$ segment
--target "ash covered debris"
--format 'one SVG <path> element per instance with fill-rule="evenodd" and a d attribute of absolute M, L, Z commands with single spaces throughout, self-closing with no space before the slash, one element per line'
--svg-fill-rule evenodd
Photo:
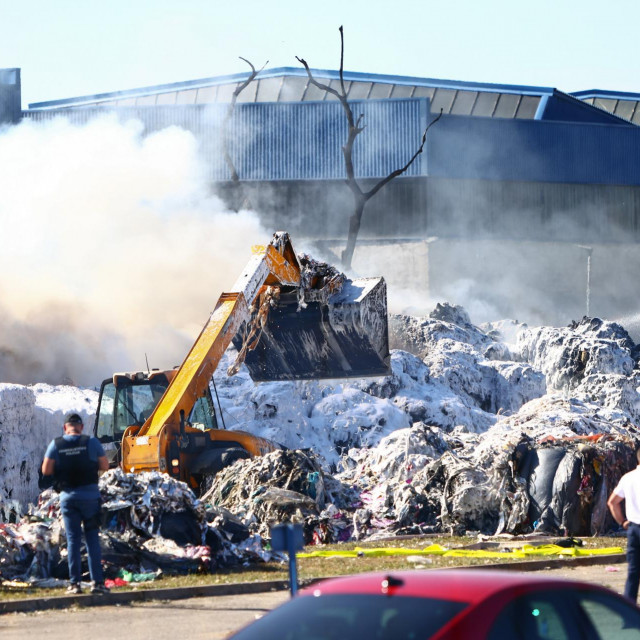
<path fill-rule="evenodd" d="M 202 497 L 202 501 L 225 509 L 237 515 L 248 527 L 250 532 L 269 539 L 269 528 L 277 523 L 293 521 L 302 524 L 306 543 L 319 543 L 351 539 L 353 531 L 351 520 L 355 511 L 361 506 L 361 497 L 355 488 L 342 482 L 322 469 L 317 458 L 312 451 L 289 450 L 273 452 L 261 457 L 239 461 L 216 475 L 211 489 Z"/>
<path fill-rule="evenodd" d="M 291 520 L 303 523 L 306 543 L 322 543 L 426 532 L 545 533 L 556 535 L 592 535 L 610 532 L 614 526 L 605 501 L 621 475 L 635 466 L 633 451 L 640 438 L 640 387 L 637 346 L 619 324 L 588 318 L 564 328 L 532 327 L 508 320 L 475 327 L 462 308 L 442 304 L 428 317 L 394 316 L 390 317 L 391 373 L 385 377 L 342 381 L 289 381 L 254 384 L 243 365 L 235 377 L 224 376 L 224 361 L 215 376 L 226 424 L 281 443 L 290 449 L 239 462 L 217 474 L 205 499 L 198 502 L 185 486 L 175 488 L 164 475 L 128 477 L 113 471 L 100 482 L 105 494 L 105 554 L 139 571 L 155 567 L 165 571 L 214 567 L 266 557 L 263 548 L 271 524 Z M 44 564 L 64 547 L 53 498 L 19 525 L 3 525 L 0 541 L 3 557 L 13 557 L 23 576 Z M 0 394 L 0 412 L 8 412 L 8 396 Z M 224 358 L 231 363 L 236 355 L 231 348 Z"/>
<path fill-rule="evenodd" d="M 430 317 L 390 316 L 391 374 L 385 377 L 341 383 L 313 382 L 269 383 L 254 387 L 243 372 L 232 382 L 216 376 L 225 411 L 255 432 L 294 448 L 312 448 L 325 473 L 360 494 L 359 502 L 344 500 L 334 513 L 339 527 L 324 530 L 318 518 L 316 539 L 364 538 L 398 532 L 482 530 L 486 533 L 543 531 L 586 535 L 611 529 L 614 523 L 602 505 L 618 476 L 633 466 L 632 452 L 639 437 L 637 426 L 640 401 L 636 368 L 637 348 L 624 329 L 614 323 L 588 318 L 564 328 L 530 328 L 516 321 L 503 321 L 476 327 L 462 308 L 440 304 Z M 514 452 L 521 452 L 523 438 L 529 451 L 556 449 L 565 461 L 557 474 L 549 474 L 551 493 L 565 496 L 542 508 L 529 494 L 539 490 L 540 463 L 518 468 Z M 320 510 L 309 505 L 304 528 L 309 533 Z M 585 442 L 576 436 L 607 435 L 602 440 Z M 567 504 L 580 502 L 575 518 Z"/>
<path fill-rule="evenodd" d="M 101 477 L 99 485 L 102 498 L 102 526 L 100 535 L 106 578 L 114 579 L 126 572 L 148 579 L 161 574 L 179 574 L 201 571 L 209 572 L 220 568 L 280 557 L 264 549 L 264 542 L 225 509 L 207 507 L 198 500 L 186 484 L 158 472 L 147 472 L 136 475 L 113 469 Z M 68 578 L 65 532 L 60 511 L 58 494 L 49 489 L 40 494 L 38 505 L 31 508 L 29 514 L 14 524 L 0 524 L 0 578 L 7 580 L 19 579 L 41 584 L 46 581 L 51 584 Z"/>
<path fill-rule="evenodd" d="M 519 333 L 516 351 L 520 357 L 541 371 L 546 376 L 548 384 L 552 389 L 574 391 L 593 375 L 612 374 L 628 376 L 632 374 L 637 362 L 637 355 L 635 345 L 627 332 L 619 324 L 586 317 L 578 323 L 572 323 L 568 328 L 540 327 L 525 330 Z"/>
<path fill-rule="evenodd" d="M 607 498 L 623 474 L 635 466 L 635 441 L 625 437 L 605 435 L 551 437 L 534 439 L 524 433 L 517 431 L 511 434 L 507 443 L 493 449 L 485 447 L 476 451 L 476 461 L 479 468 L 484 461 L 492 485 L 500 501 L 497 533 L 525 533 L 533 531 L 542 533 L 576 535 L 598 535 L 611 531 L 615 524 L 606 506 Z"/>
<path fill-rule="evenodd" d="M 623 473 L 634 466 L 634 442 L 620 436 L 532 438 L 520 430 L 480 447 L 475 435 L 461 434 L 457 437 L 421 423 L 387 436 L 377 448 L 352 450 L 344 461 L 351 467 L 334 476 L 324 471 L 308 451 L 275 452 L 261 458 L 237 462 L 217 476 L 205 499 L 236 514 L 253 532 L 267 539 L 271 525 L 289 520 L 303 525 L 306 544 L 372 539 L 389 536 L 439 532 L 461 534 L 468 532 L 524 534 L 534 532 L 556 535 L 598 535 L 611 530 L 614 524 L 605 505 L 609 494 Z"/>
<path fill-rule="evenodd" d="M 330 264 L 316 260 L 307 254 L 298 254 L 301 271 L 300 304 L 304 306 L 307 302 L 314 301 L 322 301 L 326 303 L 331 293 L 338 291 L 341 289 L 345 281 L 345 275 Z"/>

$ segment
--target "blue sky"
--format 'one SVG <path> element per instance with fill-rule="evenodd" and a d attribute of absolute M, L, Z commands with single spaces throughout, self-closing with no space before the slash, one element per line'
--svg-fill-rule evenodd
<path fill-rule="evenodd" d="M 0 0 L 0 67 L 21 67 L 23 104 L 88 94 L 192 79 L 247 70 L 237 56 L 244 56 L 259 66 L 297 66 L 296 55 L 306 58 L 311 67 L 337 69 L 339 65 L 339 25 L 344 25 L 346 37 L 345 69 L 353 71 L 515 84 L 551 86 L 567 91 L 593 88 L 640 92 L 640 59 L 637 34 L 640 21 L 640 2 L 633 0 L 596 1 L 540 0 L 527 3 L 503 0 L 480 2 L 468 0 L 383 2 L 379 0 L 325 0 L 320 2 L 205 0 L 34 0 L 24 3 Z"/>

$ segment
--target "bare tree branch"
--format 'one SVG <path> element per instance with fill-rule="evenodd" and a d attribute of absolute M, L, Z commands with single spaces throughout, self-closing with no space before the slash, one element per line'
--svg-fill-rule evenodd
<path fill-rule="evenodd" d="M 369 191 L 363 194 L 367 200 L 371 198 L 390 181 L 407 171 L 407 170 L 415 160 L 423 151 L 426 141 L 427 133 L 431 126 L 437 122 L 442 117 L 443 111 L 442 108 L 438 116 L 428 124 L 423 134 L 420 146 L 411 158 L 402 168 L 394 170 L 393 172 L 380 181 Z"/>
<path fill-rule="evenodd" d="M 424 149 L 427 133 L 431 126 L 441 118 L 442 112 L 427 126 L 423 134 L 420 146 L 407 163 L 402 167 L 393 171 L 368 191 L 364 192 L 356 179 L 353 161 L 353 148 L 356 138 L 366 128 L 363 124 L 364 114 L 360 113 L 356 120 L 347 98 L 347 93 L 344 80 L 344 33 L 343 26 L 339 27 L 341 43 L 340 66 L 339 76 L 340 82 L 340 91 L 316 80 L 306 60 L 296 56 L 297 60 L 303 65 L 306 70 L 310 83 L 325 92 L 334 96 L 340 101 L 348 123 L 348 136 L 342 150 L 345 163 L 346 183 L 354 197 L 354 210 L 349 222 L 349 229 L 346 248 L 342 253 L 342 263 L 345 268 L 350 268 L 358 234 L 362 215 L 367 202 L 374 196 L 387 184 L 395 178 L 405 173 Z"/>
<path fill-rule="evenodd" d="M 251 67 L 252 71 L 250 75 L 243 83 L 238 85 L 234 91 L 232 98 L 232 104 L 236 105 L 235 104 L 237 98 L 243 90 L 249 86 L 249 85 L 255 78 L 265 67 L 268 62 L 267 60 L 258 72 L 256 71 L 254 65 L 248 60 L 240 56 L 238 57 L 245 62 Z"/>
<path fill-rule="evenodd" d="M 238 97 L 251 83 L 264 68 L 268 64 L 268 60 L 257 72 L 255 66 L 248 60 L 242 57 L 238 57 L 250 66 L 251 72 L 247 79 L 243 82 L 237 85 L 232 95 L 231 100 L 228 106 L 223 120 L 222 129 L 223 154 L 226 163 L 231 175 L 231 180 L 235 185 L 239 185 L 240 179 L 229 151 L 229 124 L 235 109 Z M 232 206 L 237 212 L 241 207 L 243 203 L 248 201 L 241 192 L 242 202 L 235 202 L 236 198 L 234 196 Z"/>
<path fill-rule="evenodd" d="M 340 69 L 340 79 L 342 94 L 346 99 L 346 92 L 344 82 L 343 72 L 344 50 L 344 33 L 342 24 L 339 28 L 341 41 Z"/>
<path fill-rule="evenodd" d="M 297 56 L 296 58 L 305 68 L 307 72 L 309 80 L 313 85 L 324 91 L 333 95 L 339 99 L 342 97 L 339 92 L 331 87 L 322 83 L 321 83 L 314 78 L 310 69 L 307 62 L 303 59 Z"/>

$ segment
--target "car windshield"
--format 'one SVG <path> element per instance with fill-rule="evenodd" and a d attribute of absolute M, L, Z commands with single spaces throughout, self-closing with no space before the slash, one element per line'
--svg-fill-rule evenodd
<path fill-rule="evenodd" d="M 466 607 L 467 603 L 432 598 L 377 595 L 342 594 L 338 595 L 308 596 L 296 597 L 231 637 L 237 640 L 342 640 L 366 638 L 375 638 L 381 640 L 402 640 L 427 639 Z"/>

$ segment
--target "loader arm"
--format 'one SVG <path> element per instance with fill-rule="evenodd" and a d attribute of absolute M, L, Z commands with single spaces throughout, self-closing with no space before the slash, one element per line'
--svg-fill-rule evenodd
<path fill-rule="evenodd" d="M 222 293 L 211 316 L 152 414 L 143 425 L 137 435 L 157 435 L 166 423 L 179 424 L 181 411 L 188 416 L 198 398 L 202 395 L 228 346 L 242 324 L 250 319 L 250 307 L 264 284 L 277 284 L 298 286 L 300 281 L 300 270 L 296 256 L 287 237 L 280 251 L 272 243 L 266 246 L 256 246 L 252 248 L 253 256 L 231 292 Z"/>
<path fill-rule="evenodd" d="M 253 246 L 252 251 L 253 255 L 232 291 L 220 295 L 215 308 L 196 341 L 153 412 L 141 427 L 129 427 L 123 436 L 123 469 L 130 472 L 137 467 L 159 468 L 162 454 L 165 427 L 171 425 L 175 428 L 180 425 L 182 411 L 185 418 L 189 415 L 195 403 L 205 390 L 221 358 L 242 324 L 250 320 L 250 307 L 264 285 L 300 286 L 300 265 L 286 233 L 279 233 L 268 246 Z"/>
<path fill-rule="evenodd" d="M 179 424 L 181 411 L 188 417 L 197 400 L 203 393 L 232 338 L 249 316 L 248 306 L 242 293 L 223 293 L 218 301 L 215 309 L 189 353 L 151 415 L 144 423 L 137 435 L 157 435 L 167 423 Z"/>

